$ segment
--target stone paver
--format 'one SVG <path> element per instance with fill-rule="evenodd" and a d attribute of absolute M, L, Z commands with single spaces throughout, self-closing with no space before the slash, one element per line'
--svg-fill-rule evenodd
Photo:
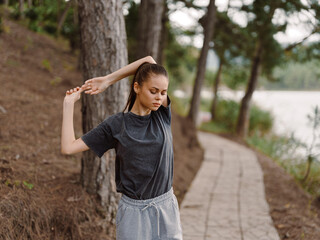
<path fill-rule="evenodd" d="M 205 156 L 202 164 L 197 174 L 183 200 L 180 207 L 180 213 L 184 240 L 271 240 L 280 240 L 269 213 L 269 207 L 266 201 L 263 180 L 263 173 L 255 155 L 252 151 L 238 144 L 215 135 L 208 133 L 198 132 L 199 141 L 205 150 Z"/>

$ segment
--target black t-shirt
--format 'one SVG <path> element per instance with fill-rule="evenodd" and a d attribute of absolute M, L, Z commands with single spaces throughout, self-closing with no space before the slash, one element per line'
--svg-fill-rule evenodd
<path fill-rule="evenodd" d="M 170 190 L 173 179 L 173 147 L 171 127 L 171 102 L 169 96 L 167 96 L 168 102 L 168 107 L 160 106 L 157 111 L 152 111 L 149 115 L 143 116 L 137 115 L 131 112 L 120 112 L 109 117 L 81 137 L 88 147 L 92 150 L 101 158 L 106 151 L 112 148 L 116 149 L 115 178 L 117 191 L 135 199 L 147 199 L 156 197 Z"/>

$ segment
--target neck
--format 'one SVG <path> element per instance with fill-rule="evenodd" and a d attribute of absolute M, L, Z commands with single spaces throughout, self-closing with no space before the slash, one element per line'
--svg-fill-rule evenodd
<path fill-rule="evenodd" d="M 142 116 L 150 115 L 151 111 L 150 109 L 145 107 L 141 105 L 139 101 L 138 102 L 137 98 L 131 110 L 130 111 L 135 114 Z"/>

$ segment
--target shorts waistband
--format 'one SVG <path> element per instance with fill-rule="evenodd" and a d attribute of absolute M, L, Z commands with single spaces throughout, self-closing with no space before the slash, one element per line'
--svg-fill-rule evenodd
<path fill-rule="evenodd" d="M 173 194 L 173 187 L 171 187 L 169 191 L 163 194 L 153 198 L 143 200 L 133 199 L 129 197 L 124 194 L 122 195 L 122 199 L 125 203 L 136 206 L 142 206 L 150 204 L 151 202 L 156 203 L 158 203 L 170 198 Z"/>

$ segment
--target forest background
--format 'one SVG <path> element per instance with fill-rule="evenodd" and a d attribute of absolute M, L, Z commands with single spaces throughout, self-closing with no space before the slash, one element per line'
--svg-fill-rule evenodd
<path fill-rule="evenodd" d="M 276 136 L 270 132 L 272 125 L 271 114 L 254 106 L 249 106 L 254 91 L 258 89 L 307 90 L 319 90 L 319 41 L 307 41 L 313 37 L 319 35 L 319 1 L 247 1 L 229 0 L 226 9 L 220 12 L 215 5 L 215 1 L 210 1 L 205 6 L 197 4 L 197 1 L 162 1 L 156 10 L 149 5 L 157 4 L 153 1 L 140 1 L 122 1 L 121 11 L 116 12 L 115 23 L 122 16 L 125 21 L 125 37 L 127 41 L 127 61 L 131 62 L 143 55 L 151 55 L 168 69 L 170 80 L 169 93 L 172 97 L 174 110 L 191 121 L 195 128 L 199 111 L 211 112 L 211 120 L 200 127 L 201 129 L 218 133 L 228 133 L 248 142 L 274 158 L 290 172 L 292 173 L 305 189 L 316 197 L 319 196 L 319 177 L 317 173 L 319 166 L 318 156 L 315 145 L 308 146 L 296 140 Z M 83 69 L 84 60 L 81 51 L 86 51 L 79 38 L 84 31 L 80 26 L 83 1 L 51 1 L 47 0 L 29 1 L 2 0 L 0 4 L 10 11 L 0 17 L 1 36 L 13 31 L 5 21 L 5 15 L 34 31 L 40 34 L 48 34 L 58 41 L 68 43 L 71 54 L 77 57 L 77 68 L 84 72 L 84 80 L 91 76 L 90 70 Z M 275 34 L 286 31 L 289 21 L 289 16 L 296 16 L 299 22 L 304 24 L 309 34 L 297 42 L 289 44 L 281 44 L 274 38 Z M 185 8 L 202 12 L 194 29 L 183 29 L 175 27 L 170 20 L 170 14 Z M 148 14 L 138 15 L 142 4 L 152 16 L 160 15 L 158 24 L 153 22 L 152 28 L 145 32 L 157 31 L 157 47 L 146 51 L 147 41 L 155 43 L 154 39 L 149 39 L 140 32 L 142 22 L 146 23 L 151 19 Z M 241 103 L 217 98 L 219 88 L 246 91 Z M 301 162 L 290 156 L 285 156 L 285 153 L 301 146 L 310 150 Z M 4 185 L 14 188 L 21 185 L 28 189 L 33 189 L 35 181 L 28 180 L 15 182 L 4 177 Z M 203 44 L 200 48 L 181 42 L 181 37 L 192 38 L 199 34 L 203 34 Z M 231 18 L 233 12 L 240 12 L 247 17 L 247 25 L 240 25 Z M 108 219 L 113 219 L 116 204 L 111 204 L 109 209 L 100 209 L 100 215 Z M 201 98 L 201 88 L 211 88 L 214 96 L 212 102 Z M 54 62 L 43 58 L 40 66 L 52 75 Z M 64 86 L 64 79 L 58 75 L 51 78 L 50 86 Z M 314 123 L 314 131 L 318 130 L 319 122 L 318 109 L 310 115 L 310 121 Z M 25 38 L 24 52 L 34 46 L 32 38 Z M 216 68 L 210 68 L 209 62 L 213 59 L 208 52 L 215 52 Z M 181 98 L 175 94 L 178 89 L 188 93 L 186 97 Z M 12 66 L 18 63 L 9 59 L 5 64 Z M 81 213 L 80 218 L 86 219 L 89 217 Z M 86 190 L 90 192 L 92 185 L 88 184 Z M 111 194 L 107 200 L 115 202 Z M 104 118 L 99 116 L 95 122 Z M 106 7 L 101 0 L 101 6 Z M 281 17 L 281 21 L 274 20 Z M 7 111 L 2 107 L 2 112 Z"/>

